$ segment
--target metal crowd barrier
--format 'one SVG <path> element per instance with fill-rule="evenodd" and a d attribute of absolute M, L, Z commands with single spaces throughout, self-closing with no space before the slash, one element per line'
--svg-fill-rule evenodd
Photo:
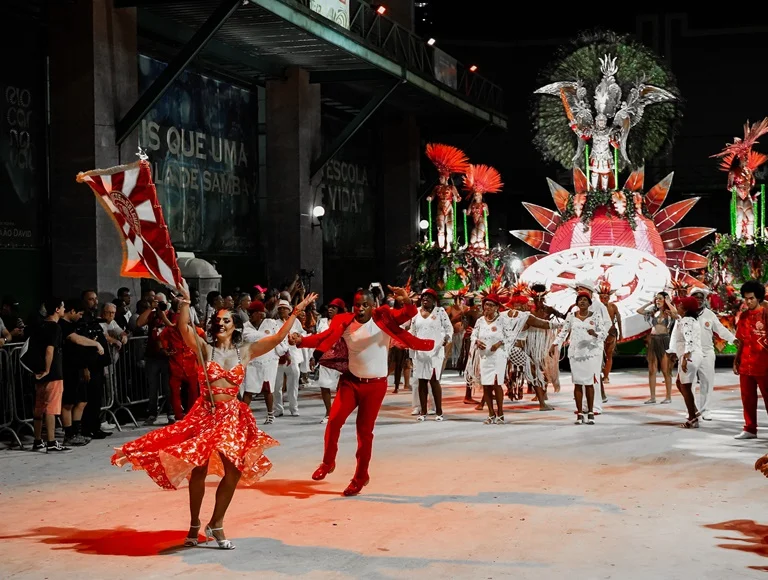
<path fill-rule="evenodd" d="M 15 419 L 14 386 L 13 376 L 11 366 L 11 359 L 9 351 L 5 348 L 0 350 L 0 433 L 9 432 L 20 448 L 24 449 L 21 441 L 16 432 L 12 427 Z"/>
<path fill-rule="evenodd" d="M 116 414 L 122 410 L 128 415 L 129 420 L 135 427 L 139 425 L 130 409 L 136 405 L 147 404 L 149 400 L 149 388 L 144 368 L 144 354 L 148 337 L 130 337 L 126 345 L 121 348 L 116 362 L 105 367 L 104 391 L 101 410 L 120 432 L 122 428 Z M 20 437 L 22 430 L 27 429 L 33 434 L 33 416 L 35 391 L 33 375 L 24 369 L 20 363 L 21 345 L 9 345 L 0 349 L 0 434 L 8 432 L 18 445 L 23 448 Z M 159 404 L 165 398 L 163 393 L 159 393 Z"/>
<path fill-rule="evenodd" d="M 124 410 L 135 427 L 139 426 L 130 408 L 138 404 L 147 404 L 149 400 L 149 388 L 145 372 L 144 357 L 147 341 L 147 337 L 131 337 L 121 350 L 117 363 L 111 366 L 114 379 L 113 407 L 109 411 L 116 425 L 120 425 L 116 417 L 117 411 Z"/>
<path fill-rule="evenodd" d="M 33 420 L 35 383 L 33 375 L 24 369 L 20 362 L 22 344 L 7 347 L 10 357 L 12 377 L 14 388 L 14 415 L 16 426 L 16 432 L 20 433 L 22 429 L 29 429 L 30 433 L 34 434 Z"/>

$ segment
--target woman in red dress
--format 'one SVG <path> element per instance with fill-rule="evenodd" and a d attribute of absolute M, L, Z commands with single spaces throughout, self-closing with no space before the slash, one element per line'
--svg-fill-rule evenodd
<path fill-rule="evenodd" d="M 314 292 L 298 305 L 278 333 L 242 347 L 238 345 L 243 322 L 230 310 L 220 309 L 213 318 L 212 331 L 214 344 L 210 345 L 197 335 L 190 323 L 189 303 L 185 301 L 180 307 L 177 325 L 187 345 L 196 352 L 200 349 L 205 360 L 205 368 L 199 368 L 200 397 L 184 419 L 151 432 L 117 449 L 111 460 L 114 465 L 121 466 L 131 462 L 134 469 L 144 470 L 163 489 L 176 489 L 185 478 L 189 479 L 190 529 L 184 543 L 186 547 L 197 546 L 200 527 L 199 515 L 205 491 L 205 477 L 210 473 L 223 477 L 217 489 L 214 511 L 205 529 L 205 539 L 215 539 L 220 549 L 231 549 L 235 547 L 223 534 L 223 520 L 238 483 L 248 486 L 254 484 L 271 469 L 271 463 L 264 455 L 264 450 L 279 443 L 258 428 L 250 408 L 237 399 L 248 361 L 274 349 L 288 334 L 299 312 L 316 299 Z"/>

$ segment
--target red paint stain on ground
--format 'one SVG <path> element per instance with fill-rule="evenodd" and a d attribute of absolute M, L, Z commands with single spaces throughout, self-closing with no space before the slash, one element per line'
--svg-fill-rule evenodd
<path fill-rule="evenodd" d="M 55 546 L 55 549 L 72 550 L 84 554 L 140 557 L 157 555 L 172 548 L 183 545 L 184 532 L 179 530 L 141 531 L 125 527 L 86 530 L 76 528 L 40 527 L 18 535 L 0 536 L 0 540 L 15 539 L 27 539 L 36 540 L 40 543 Z"/>
<path fill-rule="evenodd" d="M 752 520 L 731 520 L 725 522 L 714 524 L 705 525 L 706 528 L 740 533 L 743 537 L 737 537 L 717 536 L 717 540 L 726 540 L 738 543 L 718 544 L 718 546 L 725 549 L 742 551 L 755 554 L 768 559 L 768 526 L 759 524 Z M 751 566 L 748 568 L 761 571 L 768 571 L 768 567 L 764 566 Z"/>

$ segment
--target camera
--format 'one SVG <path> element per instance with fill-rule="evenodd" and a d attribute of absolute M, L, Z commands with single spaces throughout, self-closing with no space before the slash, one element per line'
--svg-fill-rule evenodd
<path fill-rule="evenodd" d="M 160 311 L 165 311 L 168 309 L 168 305 L 167 302 L 159 302 L 157 306 L 157 310 Z"/>

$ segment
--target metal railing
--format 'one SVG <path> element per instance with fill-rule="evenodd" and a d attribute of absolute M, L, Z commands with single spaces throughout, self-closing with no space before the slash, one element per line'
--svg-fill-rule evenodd
<path fill-rule="evenodd" d="M 144 354 L 147 337 L 132 337 L 120 351 L 113 351 L 113 363 L 104 368 L 105 377 L 101 411 L 120 432 L 122 428 L 116 414 L 122 410 L 128 415 L 129 420 L 135 427 L 139 426 L 131 410 L 134 405 L 149 403 L 149 389 L 144 369 Z M 24 369 L 20 363 L 21 345 L 10 345 L 0 349 L 0 434 L 9 433 L 11 437 L 20 448 L 24 448 L 19 435 L 26 429 L 33 433 L 35 384 L 33 375 Z M 159 394 L 159 402 L 163 401 L 163 394 Z"/>
<path fill-rule="evenodd" d="M 14 385 L 13 376 L 11 368 L 11 358 L 8 349 L 0 349 L 0 433 L 10 433 L 18 446 L 23 449 L 21 441 L 16 432 L 12 427 L 15 420 Z"/>
<path fill-rule="evenodd" d="M 456 87 L 448 85 L 439 78 L 435 70 L 435 48 L 427 44 L 425 40 L 377 11 L 375 7 L 362 0 L 358 0 L 356 8 L 350 18 L 349 32 L 381 54 L 406 67 L 410 71 L 437 83 L 480 106 L 499 114 L 504 114 L 503 90 L 497 85 L 478 74 L 460 62 L 456 61 Z M 295 0 L 310 10 L 311 0 Z"/>

